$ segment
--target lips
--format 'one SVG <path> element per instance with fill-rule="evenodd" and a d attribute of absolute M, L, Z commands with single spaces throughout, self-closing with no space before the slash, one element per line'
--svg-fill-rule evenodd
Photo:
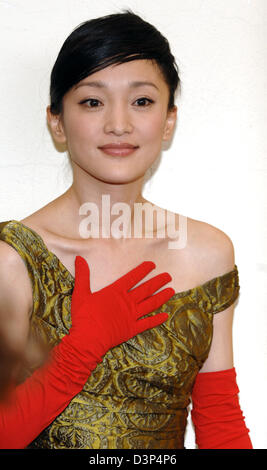
<path fill-rule="evenodd" d="M 102 149 L 109 149 L 107 148 L 116 149 L 123 149 L 136 148 L 138 147 L 128 143 L 109 143 L 105 145 L 100 147 Z"/>
<path fill-rule="evenodd" d="M 125 156 L 129 155 L 135 151 L 138 147 L 128 143 L 108 143 L 103 146 L 99 147 L 103 152 L 109 155 L 116 156 Z"/>

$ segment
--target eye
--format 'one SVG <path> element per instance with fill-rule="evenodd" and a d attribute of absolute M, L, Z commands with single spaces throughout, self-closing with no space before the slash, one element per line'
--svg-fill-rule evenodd
<path fill-rule="evenodd" d="M 147 105 L 141 104 L 141 107 L 146 107 L 153 103 L 154 103 L 154 101 L 145 97 L 141 97 L 143 98 L 139 98 L 135 101 L 138 102 L 144 103 L 144 101 L 148 102 L 148 104 Z M 139 105 L 138 107 L 140 107 Z"/>
<path fill-rule="evenodd" d="M 99 103 L 101 102 L 99 100 L 94 98 L 89 98 L 91 99 L 87 99 L 83 101 L 82 100 L 80 104 L 91 103 L 91 105 L 88 104 L 89 109 L 90 108 L 94 108 L 99 107 L 98 104 Z"/>

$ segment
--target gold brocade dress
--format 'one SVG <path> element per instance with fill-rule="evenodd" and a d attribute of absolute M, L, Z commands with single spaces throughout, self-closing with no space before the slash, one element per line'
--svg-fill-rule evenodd
<path fill-rule="evenodd" d="M 164 311 L 169 312 L 169 318 L 164 324 L 142 333 L 122 344 L 108 351 L 103 360 L 92 373 L 82 391 L 76 395 L 62 413 L 31 443 L 30 448 L 64 449 L 68 448 L 91 449 L 183 449 L 191 391 L 197 374 L 209 353 L 213 331 L 213 315 L 229 307 L 238 297 L 240 288 L 237 265 L 233 270 L 186 291 L 176 293 L 155 312 Z M 71 325 L 71 298 L 74 286 L 74 278 L 55 255 L 49 251 L 41 237 L 34 231 L 20 222 L 13 220 L 0 223 L 0 239 L 12 246 L 22 258 L 27 268 L 32 285 L 34 307 L 30 320 L 32 333 L 41 335 L 51 345 L 55 345 L 68 331 Z"/>

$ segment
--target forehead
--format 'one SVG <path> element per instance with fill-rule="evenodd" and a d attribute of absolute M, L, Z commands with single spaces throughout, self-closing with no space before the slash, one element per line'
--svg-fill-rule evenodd
<path fill-rule="evenodd" d="M 74 86 L 74 90 L 75 90 L 86 84 L 90 83 L 96 86 L 103 88 L 113 81 L 119 82 L 124 86 L 137 84 L 141 85 L 154 86 L 155 89 L 166 88 L 166 83 L 159 67 L 156 62 L 146 59 L 142 59 L 138 60 L 134 60 L 118 64 L 118 63 L 110 65 L 100 70 L 89 75 Z M 99 84 L 96 83 L 98 80 Z"/>

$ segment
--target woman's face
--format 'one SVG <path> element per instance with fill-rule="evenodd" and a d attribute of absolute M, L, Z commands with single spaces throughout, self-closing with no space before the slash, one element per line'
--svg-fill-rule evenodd
<path fill-rule="evenodd" d="M 72 88 L 63 98 L 63 113 L 59 116 L 52 116 L 48 107 L 48 119 L 55 138 L 59 142 L 66 142 L 72 162 L 73 170 L 77 166 L 94 177 L 107 183 L 124 183 L 134 181 L 142 177 L 158 156 L 162 147 L 162 140 L 170 140 L 175 126 L 177 107 L 168 112 L 167 108 L 169 97 L 169 90 L 157 66 L 148 60 L 135 60 L 126 63 L 112 65 L 90 75 Z M 126 143 L 137 147 L 130 155 L 110 155 L 103 151 L 102 145 Z"/>

